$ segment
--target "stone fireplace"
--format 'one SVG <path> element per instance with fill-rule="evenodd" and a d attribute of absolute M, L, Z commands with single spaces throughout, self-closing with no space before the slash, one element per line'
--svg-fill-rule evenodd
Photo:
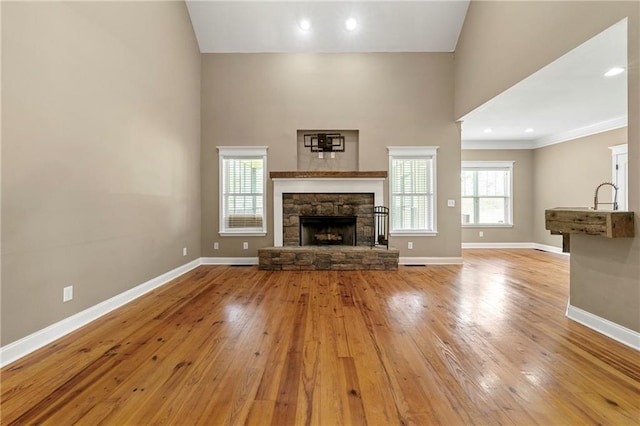
<path fill-rule="evenodd" d="M 299 216 L 356 216 L 356 246 L 370 246 L 373 232 L 373 206 L 384 204 L 383 189 L 387 172 L 270 172 L 273 183 L 274 247 L 301 245 Z"/>
<path fill-rule="evenodd" d="M 270 172 L 273 188 L 274 247 L 259 248 L 259 268 L 265 270 L 394 270 L 398 269 L 399 249 L 391 248 L 371 247 L 374 226 L 373 207 L 384 205 L 383 190 L 387 172 L 334 172 L 308 171 L 304 172 Z"/>
<path fill-rule="evenodd" d="M 336 245 L 371 246 L 373 231 L 373 219 L 374 193 L 283 193 L 282 197 L 283 219 L 283 246 L 314 245 Z"/>

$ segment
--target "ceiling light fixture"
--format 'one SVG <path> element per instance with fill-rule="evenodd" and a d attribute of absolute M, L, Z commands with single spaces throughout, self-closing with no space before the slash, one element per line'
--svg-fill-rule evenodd
<path fill-rule="evenodd" d="M 353 31 L 357 27 L 357 23 L 356 19 L 352 18 L 350 18 L 346 20 L 345 25 L 347 30 L 349 31 Z"/>
<path fill-rule="evenodd" d="M 484 131 L 484 133 L 492 133 L 493 130 L 490 128 L 485 128 Z"/>
<path fill-rule="evenodd" d="M 299 27 L 304 31 L 308 31 L 311 27 L 310 21 L 306 19 L 304 19 L 299 22 Z"/>
<path fill-rule="evenodd" d="M 620 67 L 614 67 L 610 69 L 603 75 L 606 77 L 610 77 L 621 74 L 622 73 L 626 70 L 625 69 Z"/>
<path fill-rule="evenodd" d="M 525 133 L 531 133 L 535 130 L 532 128 L 527 128 L 526 130 L 525 128 Z"/>

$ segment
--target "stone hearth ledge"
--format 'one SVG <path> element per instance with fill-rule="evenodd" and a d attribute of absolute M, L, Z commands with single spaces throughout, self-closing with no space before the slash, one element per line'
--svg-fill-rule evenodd
<path fill-rule="evenodd" d="M 259 269 L 264 270 L 397 270 L 399 261 L 399 250 L 392 247 L 388 249 L 379 247 L 351 246 L 287 246 L 285 247 L 266 247 L 258 250 L 259 262 Z"/>

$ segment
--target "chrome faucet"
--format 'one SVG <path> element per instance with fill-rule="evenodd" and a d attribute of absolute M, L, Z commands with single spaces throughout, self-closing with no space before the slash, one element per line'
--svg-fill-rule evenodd
<path fill-rule="evenodd" d="M 610 182 L 606 182 L 599 184 L 595 191 L 594 201 L 594 205 L 593 210 L 597 210 L 599 204 L 609 204 L 613 205 L 613 210 L 618 210 L 617 196 L 618 188 L 617 186 Z M 598 194 L 600 187 L 607 185 L 608 185 L 613 187 L 615 192 L 614 193 L 614 198 L 612 203 L 599 203 L 598 201 Z"/>

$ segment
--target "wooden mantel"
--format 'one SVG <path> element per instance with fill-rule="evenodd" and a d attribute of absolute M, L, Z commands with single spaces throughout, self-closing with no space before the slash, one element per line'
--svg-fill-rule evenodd
<path fill-rule="evenodd" d="M 388 174 L 387 171 L 272 171 L 269 175 L 271 179 L 289 179 L 312 178 L 342 178 L 340 179 L 349 178 L 386 178 Z"/>
<path fill-rule="evenodd" d="M 594 210 L 586 208 L 554 208 L 545 211 L 545 229 L 551 231 L 551 234 L 561 234 L 563 237 L 563 251 L 568 253 L 570 242 L 570 234 L 583 234 L 600 236 L 608 238 L 627 238 L 635 236 L 635 218 L 634 212 L 622 211 L 612 211 Z"/>

